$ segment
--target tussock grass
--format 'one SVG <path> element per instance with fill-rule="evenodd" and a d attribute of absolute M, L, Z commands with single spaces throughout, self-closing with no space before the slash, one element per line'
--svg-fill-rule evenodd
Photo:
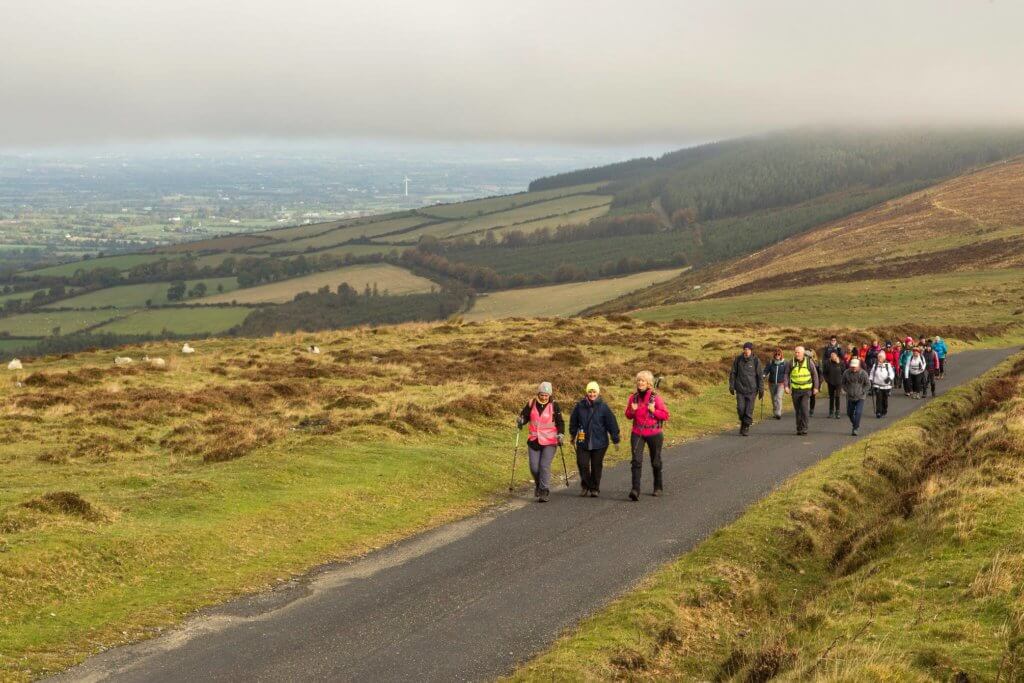
<path fill-rule="evenodd" d="M 690 553 L 667 566 L 515 674 L 515 680 L 830 680 L 1020 680 L 1024 675 L 1024 425 L 1024 359 L 1017 356 L 971 384 L 951 392 L 896 425 L 838 453 L 796 477 Z"/>
<path fill-rule="evenodd" d="M 465 516 L 499 500 L 508 482 L 515 413 L 543 380 L 550 380 L 567 413 L 590 379 L 601 381 L 606 398 L 620 415 L 636 371 L 645 367 L 667 376 L 660 390 L 674 411 L 667 438 L 675 441 L 720 429 L 734 421 L 734 407 L 724 385 L 728 359 L 748 337 L 774 343 L 794 330 L 696 324 L 652 324 L 621 318 L 428 324 L 200 342 L 194 356 L 182 356 L 174 343 L 155 343 L 116 350 L 116 355 L 164 357 L 168 367 L 160 372 L 138 363 L 123 369 L 114 366 L 112 350 L 27 360 L 20 387 L 10 375 L 0 386 L 0 464 L 4 472 L 0 510 L 0 678 L 29 678 L 57 670 L 103 648 L 150 635 L 194 610 L 251 590 L 260 590 L 322 562 L 353 557 L 423 529 Z M 716 352 L 703 348 L 713 338 L 724 343 Z M 527 481 L 527 469 L 521 458 L 517 481 Z M 306 354 L 309 343 L 321 347 L 321 355 Z"/>

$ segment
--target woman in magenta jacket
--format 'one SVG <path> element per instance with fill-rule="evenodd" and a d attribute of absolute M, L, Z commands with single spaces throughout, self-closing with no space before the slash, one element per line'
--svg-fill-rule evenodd
<path fill-rule="evenodd" d="M 630 395 L 625 412 L 625 417 L 633 421 L 631 440 L 632 462 L 632 485 L 629 497 L 632 501 L 639 501 L 644 448 L 645 444 L 649 452 L 654 479 L 653 496 L 660 496 L 663 489 L 661 452 L 663 444 L 662 424 L 669 419 L 669 413 L 662 398 L 653 390 L 653 374 L 646 370 L 638 373 L 636 377 L 636 392 Z"/>

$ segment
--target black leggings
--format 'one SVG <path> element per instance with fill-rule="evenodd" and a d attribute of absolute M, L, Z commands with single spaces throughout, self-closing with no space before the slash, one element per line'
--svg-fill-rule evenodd
<path fill-rule="evenodd" d="M 830 415 L 834 413 L 839 415 L 840 409 L 841 385 L 834 385 L 830 383 L 828 384 L 829 398 L 829 407 Z"/>
<path fill-rule="evenodd" d="M 890 391 L 889 389 L 883 389 L 876 387 L 874 390 L 876 415 L 881 416 L 887 415 L 888 407 L 888 402 Z"/>
<path fill-rule="evenodd" d="M 599 449 L 589 450 L 578 446 L 576 453 L 578 470 L 579 470 L 581 486 L 583 490 L 596 491 L 600 491 L 600 484 L 603 468 L 603 460 L 607 450 L 607 446 Z"/>
<path fill-rule="evenodd" d="M 646 445 L 650 454 L 651 465 L 654 477 L 654 490 L 662 490 L 662 467 L 661 452 L 663 444 L 663 434 L 659 433 L 649 436 L 643 436 L 636 434 L 631 434 L 632 472 L 632 490 L 640 492 L 644 447 Z"/>

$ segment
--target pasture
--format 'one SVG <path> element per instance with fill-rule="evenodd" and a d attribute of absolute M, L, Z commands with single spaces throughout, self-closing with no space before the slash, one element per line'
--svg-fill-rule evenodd
<path fill-rule="evenodd" d="M 221 333 L 240 323 L 254 310 L 247 307 L 213 306 L 192 306 L 192 307 L 149 309 L 138 309 L 121 318 L 101 326 L 94 331 L 98 333 L 113 333 L 131 335 L 160 334 L 165 331 L 179 335 L 201 335 Z"/>
<path fill-rule="evenodd" d="M 431 219 L 418 216 L 404 216 L 402 217 L 341 227 L 315 236 L 282 243 L 270 244 L 250 249 L 254 252 L 270 253 L 277 252 L 299 253 L 308 250 L 316 250 L 339 245 L 352 240 L 364 237 L 368 238 L 408 229 L 430 223 Z"/>
<path fill-rule="evenodd" d="M 616 278 L 503 291 L 479 296 L 472 310 L 462 316 L 466 319 L 474 321 L 514 317 L 563 317 L 576 314 L 590 307 L 629 292 L 674 278 L 686 269 L 672 269 L 656 271 L 648 271 Z"/>
<path fill-rule="evenodd" d="M 170 285 L 169 281 L 110 287 L 51 303 L 45 308 L 73 308 L 80 309 L 110 307 L 115 308 L 143 308 L 149 302 L 153 305 L 162 305 L 172 303 L 166 298 Z M 236 277 L 211 278 L 186 281 L 186 290 L 191 290 L 200 282 L 204 283 L 208 293 L 230 292 L 238 288 Z"/>
<path fill-rule="evenodd" d="M 422 214 L 447 220 L 469 218 L 491 213 L 501 212 L 528 204 L 535 203 L 572 195 L 590 193 L 596 191 L 607 183 L 601 182 L 586 184 L 535 192 L 525 192 L 517 194 L 486 198 L 457 203 L 423 207 L 417 211 Z"/>
<path fill-rule="evenodd" d="M 407 270 L 390 264 L 381 263 L 353 265 L 272 283 L 203 298 L 200 303 L 284 303 L 292 300 L 296 294 L 315 291 L 325 286 L 334 290 L 343 282 L 360 291 L 367 285 L 376 286 L 381 293 L 385 291 L 396 295 L 431 291 L 439 286 L 430 280 L 413 274 Z"/>
<path fill-rule="evenodd" d="M 79 270 L 88 271 L 100 268 L 114 268 L 120 271 L 128 270 L 136 265 L 157 261 L 168 258 L 166 254 L 144 253 L 137 253 L 87 259 L 25 272 L 23 275 L 45 277 L 49 276 L 60 277 L 69 277 Z"/>
<path fill-rule="evenodd" d="M 40 311 L 15 315 L 10 317 L 0 318 L 0 333 L 5 332 L 13 336 L 42 337 L 51 336 L 55 328 L 60 327 L 60 334 L 65 335 L 92 327 L 117 316 L 117 312 L 109 310 L 75 310 L 71 311 Z"/>

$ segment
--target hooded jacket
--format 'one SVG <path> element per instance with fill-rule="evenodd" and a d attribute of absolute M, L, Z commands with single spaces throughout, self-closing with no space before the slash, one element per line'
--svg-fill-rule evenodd
<path fill-rule="evenodd" d="M 936 353 L 940 359 L 944 359 L 948 353 L 948 349 L 945 341 L 941 339 L 937 339 L 932 345 L 933 349 Z"/>
<path fill-rule="evenodd" d="M 662 398 L 652 390 L 649 389 L 645 392 L 635 392 L 628 397 L 625 417 L 633 421 L 632 434 L 646 437 L 653 436 L 662 432 L 662 422 L 669 420 L 669 413 Z M 648 405 L 653 398 L 654 404 L 654 413 L 648 412 Z M 634 411 L 631 406 L 634 400 L 637 404 L 638 408 Z"/>
<path fill-rule="evenodd" d="M 730 392 L 735 392 L 744 395 L 759 394 L 763 393 L 763 373 L 760 359 L 754 353 L 748 358 L 741 353 L 734 361 L 729 379 L 729 386 Z"/>
<path fill-rule="evenodd" d="M 585 397 L 578 402 L 572 412 L 570 418 L 569 435 L 574 444 L 587 450 L 597 450 L 608 447 L 609 435 L 613 443 L 618 444 L 620 440 L 620 432 L 618 423 L 612 411 L 599 395 L 596 400 L 592 402 Z M 579 435 L 582 429 L 584 440 L 580 442 Z"/>
<path fill-rule="evenodd" d="M 842 377 L 842 387 L 847 396 L 847 400 L 854 401 L 863 400 L 867 395 L 871 385 L 867 372 L 859 368 L 855 369 L 849 368 L 844 373 Z"/>

